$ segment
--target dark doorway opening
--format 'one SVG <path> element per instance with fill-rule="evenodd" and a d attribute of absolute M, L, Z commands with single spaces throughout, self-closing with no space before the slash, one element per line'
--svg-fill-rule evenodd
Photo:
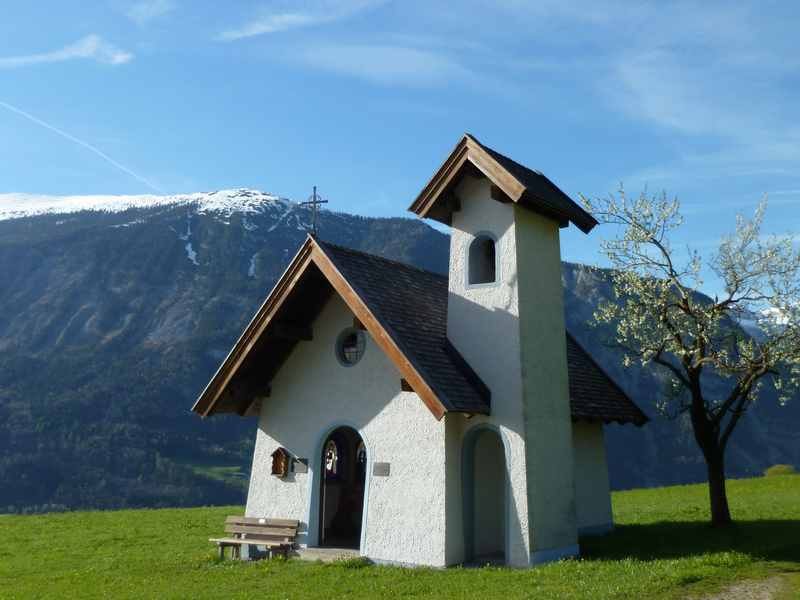
<path fill-rule="evenodd" d="M 349 427 L 340 427 L 329 434 L 322 447 L 321 468 L 322 474 L 320 496 L 320 546 L 358 549 L 360 546 L 367 459 L 365 445 L 357 432 Z"/>

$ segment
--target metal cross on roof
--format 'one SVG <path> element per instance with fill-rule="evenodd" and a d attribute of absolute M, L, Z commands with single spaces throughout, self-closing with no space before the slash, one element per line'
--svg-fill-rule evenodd
<path fill-rule="evenodd" d="M 317 194 L 317 186 L 313 186 L 313 192 L 307 201 L 301 203 L 298 205 L 310 207 L 311 211 L 311 234 L 316 237 L 317 233 L 317 228 L 318 208 L 320 205 L 328 203 L 328 200 L 322 199 L 323 198 Z"/>

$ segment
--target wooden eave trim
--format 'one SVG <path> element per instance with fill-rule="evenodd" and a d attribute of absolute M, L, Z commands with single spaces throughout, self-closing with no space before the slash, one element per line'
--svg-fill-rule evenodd
<path fill-rule="evenodd" d="M 527 188 L 519 181 L 469 136 L 465 135 L 408 209 L 424 219 L 442 195 L 454 181 L 466 163 L 470 162 L 507 196 L 514 202 L 519 202 Z"/>
<path fill-rule="evenodd" d="M 315 244 L 311 254 L 311 258 L 373 338 L 377 344 L 389 358 L 399 371 L 401 375 L 413 389 L 437 420 L 441 420 L 447 411 L 433 390 L 424 379 L 360 297 L 321 248 Z"/>
<path fill-rule="evenodd" d="M 571 214 L 559 209 L 554 208 L 539 196 L 527 190 L 519 202 L 538 213 L 558 221 L 561 228 L 567 228 L 571 222 L 586 235 L 598 224 L 596 219 L 564 194 L 565 199 L 573 203 L 578 212 Z"/>
<path fill-rule="evenodd" d="M 205 417 L 211 415 L 228 386 L 247 356 L 253 348 L 308 267 L 313 262 L 343 299 L 359 321 L 399 370 L 402 376 L 419 396 L 438 421 L 448 412 L 435 393 L 360 297 L 320 247 L 309 237 L 290 264 L 200 396 L 191 410 Z"/>
<path fill-rule="evenodd" d="M 471 162 L 477 167 L 514 202 L 518 202 L 526 190 L 526 187 L 490 155 L 477 143 L 472 138 L 467 137 L 468 156 Z"/>
<path fill-rule="evenodd" d="M 304 243 L 275 286 L 246 328 L 224 361 L 191 409 L 204 417 L 211 415 L 223 392 L 243 362 L 301 277 L 310 263 L 313 244 L 313 238 L 309 237 Z"/>
<path fill-rule="evenodd" d="M 453 181 L 468 159 L 468 150 L 464 139 L 462 140 L 444 162 L 412 204 L 409 210 L 416 213 L 421 217 L 425 217 L 441 195 Z"/>

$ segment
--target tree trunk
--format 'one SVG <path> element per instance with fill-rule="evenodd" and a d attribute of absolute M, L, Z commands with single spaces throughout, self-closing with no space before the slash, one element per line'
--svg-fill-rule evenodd
<path fill-rule="evenodd" d="M 709 491 L 711 514 L 711 523 L 713 527 L 725 527 L 732 524 L 727 498 L 723 451 L 719 449 L 712 457 L 706 456 L 707 463 Z"/>
<path fill-rule="evenodd" d="M 707 468 L 712 527 L 725 527 L 732 524 L 727 498 L 724 464 L 724 456 L 725 446 L 719 443 L 717 426 L 709 420 L 700 384 L 700 373 L 696 371 L 688 374 L 691 383 L 692 403 L 690 412 L 695 440 L 702 452 L 706 462 Z"/>

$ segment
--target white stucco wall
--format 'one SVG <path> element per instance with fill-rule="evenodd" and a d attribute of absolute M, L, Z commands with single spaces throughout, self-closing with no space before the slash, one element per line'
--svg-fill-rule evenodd
<path fill-rule="evenodd" d="M 517 234 L 517 264 L 520 305 L 520 347 L 522 355 L 523 401 L 525 411 L 528 500 L 531 528 L 531 549 L 533 562 L 545 561 L 566 554 L 578 553 L 578 545 L 573 475 L 572 425 L 570 408 L 560 247 L 560 230 L 556 221 L 517 205 L 514 209 Z"/>
<path fill-rule="evenodd" d="M 465 176 L 455 190 L 461 201 L 461 209 L 453 214 L 451 228 L 449 291 L 448 306 L 448 338 L 492 392 L 491 417 L 477 416 L 468 420 L 459 415 L 447 416 L 448 438 L 454 450 L 448 457 L 448 505 L 462 504 L 461 462 L 464 436 L 474 427 L 489 424 L 497 427 L 503 440 L 510 483 L 507 522 L 507 563 L 516 566 L 527 566 L 530 560 L 527 485 L 521 379 L 519 313 L 516 264 L 516 247 L 514 213 L 512 206 L 491 200 L 489 181 Z M 496 240 L 496 254 L 498 258 L 497 283 L 493 285 L 468 286 L 466 272 L 469 245 L 477 235 L 489 232 Z M 452 562 L 459 562 L 465 559 L 463 516 L 458 523 L 451 519 L 448 556 Z"/>
<path fill-rule="evenodd" d="M 575 470 L 575 483 L 577 518 L 578 527 L 581 534 L 594 534 L 607 532 L 613 528 L 613 520 L 603 426 L 599 423 L 586 423 L 581 422 L 573 424 L 573 439 Z"/>
<path fill-rule="evenodd" d="M 262 403 L 246 510 L 248 517 L 296 518 L 302 522 L 298 543 L 315 545 L 317 541 L 318 505 L 321 444 L 331 430 L 340 425 L 349 425 L 357 430 L 366 444 L 368 455 L 365 513 L 362 529 L 362 554 L 374 560 L 437 566 L 445 566 L 445 423 L 435 419 L 416 394 L 400 391 L 400 375 L 367 333 L 366 353 L 359 363 L 349 368 L 340 365 L 334 351 L 336 339 L 341 330 L 352 325 L 353 316 L 340 298 L 334 295 L 313 326 L 313 341 L 299 343 L 272 383 L 272 395 Z M 292 473 L 285 481 L 270 475 L 271 453 L 280 445 L 297 457 L 309 459 L 309 473 Z M 372 464 L 376 462 L 390 462 L 390 476 L 372 476 Z"/>
<path fill-rule="evenodd" d="M 448 420 L 448 442 L 455 448 L 472 427 L 488 424 L 497 427 L 503 440 L 510 486 L 507 508 L 507 562 L 515 567 L 577 553 L 571 426 L 568 393 L 558 224 L 513 204 L 491 200 L 489 180 L 465 177 L 455 189 L 462 207 L 452 215 L 448 321 L 448 337 L 492 392 L 491 416 Z M 496 238 L 497 283 L 472 287 L 467 281 L 468 250 L 471 242 L 483 232 Z M 464 556 L 465 548 L 457 541 L 465 536 L 463 520 L 460 536 L 450 529 L 448 557 Z M 448 505 L 455 504 L 463 491 L 452 483 L 457 477 L 448 473 Z M 461 470 L 460 458 L 448 456 L 448 469 Z"/>

